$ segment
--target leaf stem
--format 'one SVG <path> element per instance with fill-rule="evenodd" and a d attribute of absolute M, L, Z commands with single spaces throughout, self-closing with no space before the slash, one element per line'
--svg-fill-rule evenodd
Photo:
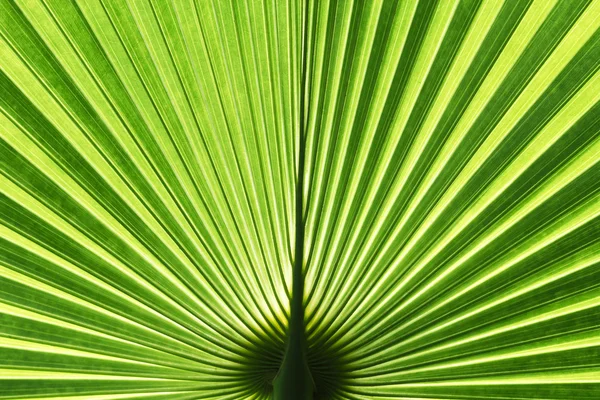
<path fill-rule="evenodd" d="M 305 227 L 303 208 L 304 176 L 305 164 L 305 108 L 307 41 L 306 19 L 308 15 L 308 1 L 304 2 L 305 7 L 302 20 L 302 42 L 301 63 L 302 63 L 299 106 L 299 119 L 298 168 L 295 195 L 295 246 L 294 261 L 292 272 L 292 292 L 290 302 L 290 316 L 286 349 L 283 361 L 279 371 L 274 381 L 274 400 L 312 400 L 314 392 L 314 382 L 307 362 L 307 347 L 305 334 L 304 311 L 303 297 L 304 293 L 304 278 L 303 271 Z"/>

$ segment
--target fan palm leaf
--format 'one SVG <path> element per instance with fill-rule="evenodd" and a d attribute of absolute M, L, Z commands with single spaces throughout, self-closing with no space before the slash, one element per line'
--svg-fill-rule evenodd
<path fill-rule="evenodd" d="M 0 399 L 75 399 L 600 399 L 600 0 L 252 0 L 0 0 Z"/>

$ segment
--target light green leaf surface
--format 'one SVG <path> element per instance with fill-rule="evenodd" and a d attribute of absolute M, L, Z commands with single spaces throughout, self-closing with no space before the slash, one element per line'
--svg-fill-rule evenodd
<path fill-rule="evenodd" d="M 600 391 L 600 0 L 0 0 L 0 399 L 273 399 L 273 382 L 289 349 L 294 314 L 305 321 L 300 338 L 318 399 L 599 399 Z M 292 291 L 301 307 L 293 310 Z"/>

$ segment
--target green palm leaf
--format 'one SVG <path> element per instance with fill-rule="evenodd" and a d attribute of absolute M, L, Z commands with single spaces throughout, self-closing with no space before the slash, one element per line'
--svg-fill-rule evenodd
<path fill-rule="evenodd" d="M 0 0 L 0 399 L 493 399 L 600 399 L 600 0 L 375 0 L 371 1 L 103 0 Z"/>

